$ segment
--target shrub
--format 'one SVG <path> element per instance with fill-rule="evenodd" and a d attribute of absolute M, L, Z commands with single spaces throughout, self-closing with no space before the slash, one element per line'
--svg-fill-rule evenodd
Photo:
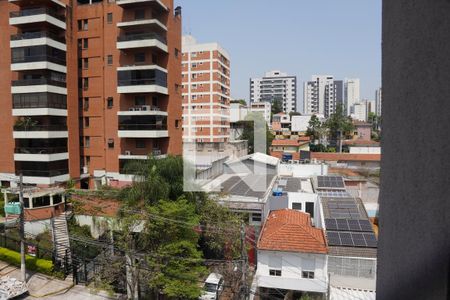
<path fill-rule="evenodd" d="M 41 273 L 48 275 L 54 275 L 53 269 L 53 265 L 52 261 L 43 259 L 39 259 L 28 255 L 26 255 L 26 266 L 29 270 Z M 20 257 L 20 253 L 4 248 L 0 248 L 0 260 L 4 261 L 16 266 L 20 267 L 20 263 L 21 261 Z"/>

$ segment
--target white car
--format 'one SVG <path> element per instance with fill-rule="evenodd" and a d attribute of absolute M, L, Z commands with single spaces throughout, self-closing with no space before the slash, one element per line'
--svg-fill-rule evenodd
<path fill-rule="evenodd" d="M 202 300 L 217 300 L 222 292 L 223 290 L 223 282 L 224 284 L 223 276 L 217 273 L 211 273 L 207 278 L 205 281 L 202 294 L 199 299 Z"/>

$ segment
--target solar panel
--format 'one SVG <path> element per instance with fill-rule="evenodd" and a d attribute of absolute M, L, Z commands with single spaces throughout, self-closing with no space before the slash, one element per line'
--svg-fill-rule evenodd
<path fill-rule="evenodd" d="M 325 219 L 325 225 L 327 230 L 337 230 L 337 228 L 336 219 Z"/>
<path fill-rule="evenodd" d="M 373 232 L 373 229 L 371 223 L 367 220 L 354 219 L 338 218 L 326 218 L 325 221 L 325 226 L 327 230 L 347 231 L 360 232 Z"/>
<path fill-rule="evenodd" d="M 369 232 L 373 230 L 372 224 L 367 220 L 359 220 L 360 225 L 361 229 L 361 231 L 369 231 Z"/>
<path fill-rule="evenodd" d="M 346 198 L 350 197 L 350 194 L 348 192 L 341 190 L 321 190 L 317 192 L 320 197 L 324 197 L 341 198 Z"/>
<path fill-rule="evenodd" d="M 331 246 L 345 246 L 362 247 L 377 248 L 377 241 L 374 233 L 366 233 L 346 232 L 342 232 L 328 231 L 327 234 L 328 244 Z"/>
<path fill-rule="evenodd" d="M 346 219 L 339 219 L 335 220 L 337 221 L 337 229 L 340 231 L 348 231 L 349 229 L 349 227 Z"/>
<path fill-rule="evenodd" d="M 318 176 L 317 179 L 318 188 L 344 188 L 345 186 L 344 182 L 343 177 L 339 176 Z"/>

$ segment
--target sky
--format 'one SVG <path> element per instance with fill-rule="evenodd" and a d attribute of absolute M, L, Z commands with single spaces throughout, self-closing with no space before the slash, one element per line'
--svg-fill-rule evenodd
<path fill-rule="evenodd" d="M 301 106 L 303 100 L 303 82 L 311 79 L 311 75 L 334 75 L 336 79 L 353 78 L 361 78 L 361 98 L 373 100 L 375 96 L 375 91 L 381 84 L 381 0 L 173 0 L 182 7 L 183 27 L 183 34 L 192 34 L 200 43 L 217 42 L 228 51 L 231 57 L 231 96 L 235 99 L 249 99 L 249 78 L 254 77 L 262 77 L 267 70 L 278 70 L 297 76 L 298 102 Z"/>

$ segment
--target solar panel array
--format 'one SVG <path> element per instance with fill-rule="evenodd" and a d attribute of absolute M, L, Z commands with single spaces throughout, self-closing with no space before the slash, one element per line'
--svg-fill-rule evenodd
<path fill-rule="evenodd" d="M 329 214 L 331 218 L 340 219 L 360 219 L 360 212 L 356 203 L 355 200 L 351 199 L 352 200 L 330 200 L 326 203 L 328 203 L 328 208 Z"/>
<path fill-rule="evenodd" d="M 371 223 L 367 220 L 363 220 L 359 219 L 356 220 L 352 219 L 342 219 L 328 218 L 330 219 L 325 219 L 325 223 L 327 231 L 328 230 L 348 231 L 365 232 L 372 232 L 373 230 Z"/>
<path fill-rule="evenodd" d="M 352 196 L 347 192 L 343 190 L 321 190 L 317 192 L 320 197 L 340 198 L 347 198 Z"/>
<path fill-rule="evenodd" d="M 334 189 L 344 189 L 345 187 L 343 177 L 339 176 L 317 176 L 317 178 L 318 188 L 322 188 L 329 189 L 329 188 Z"/>
<path fill-rule="evenodd" d="M 327 232 L 328 244 L 331 246 L 347 246 L 362 247 L 377 248 L 377 241 L 375 236 L 373 232 L 369 233 L 342 232 L 336 232 L 330 231 Z"/>

